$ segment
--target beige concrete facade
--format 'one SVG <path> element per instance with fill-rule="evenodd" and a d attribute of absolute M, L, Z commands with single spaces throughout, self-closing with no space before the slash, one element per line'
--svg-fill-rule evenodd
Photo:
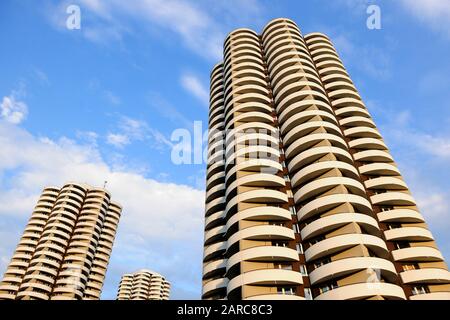
<path fill-rule="evenodd" d="M 203 299 L 421 299 L 450 299 L 450 275 L 445 262 L 402 176 L 367 109 L 329 38 L 321 33 L 302 34 L 294 21 L 281 18 L 268 22 L 261 35 L 250 29 L 236 29 L 225 38 L 223 61 L 214 66 L 211 73 L 208 161 L 206 179 L 205 235 L 203 264 Z"/>
<path fill-rule="evenodd" d="M 127 274 L 123 275 L 120 282 L 117 296 L 117 300 L 169 300 L 170 292 L 170 283 L 161 275 L 152 271 L 144 269 L 131 274 Z"/>
<path fill-rule="evenodd" d="M 47 187 L 43 191 L 32 214 L 9 265 L 0 284 L 0 299 L 36 300 L 82 300 L 99 299 L 111 253 L 122 209 L 120 205 L 112 201 L 110 193 L 105 189 L 77 183 L 68 183 L 61 188 L 57 187 Z"/>

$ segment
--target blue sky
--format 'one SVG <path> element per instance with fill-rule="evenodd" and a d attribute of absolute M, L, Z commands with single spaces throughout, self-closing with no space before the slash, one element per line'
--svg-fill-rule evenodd
<path fill-rule="evenodd" d="M 220 58 L 223 38 L 234 28 L 249 27 L 259 32 L 270 19 L 285 16 L 296 21 L 304 34 L 316 31 L 327 33 L 331 37 L 416 198 L 444 255 L 450 259 L 450 169 L 450 0 L 432 0 L 367 1 L 363 0 L 259 1 L 210 1 L 148 0 L 126 1 L 113 0 L 29 1 L 0 1 L 0 37 L 3 41 L 0 58 L 0 274 L 4 271 L 40 191 L 46 185 L 60 185 L 69 180 L 83 181 L 100 186 L 106 180 L 114 198 L 123 204 L 124 210 L 110 264 L 102 298 L 114 299 L 121 274 L 143 268 L 152 269 L 165 275 L 173 284 L 172 298 L 196 299 L 200 298 L 203 214 L 204 164 L 176 165 L 171 162 L 171 133 L 178 128 L 192 129 L 193 121 L 203 121 L 203 130 L 207 123 L 209 71 Z M 75 3 L 81 8 L 81 30 L 69 30 L 65 27 L 66 7 Z M 380 5 L 382 24 L 380 30 L 369 30 L 366 26 L 368 4 Z"/>

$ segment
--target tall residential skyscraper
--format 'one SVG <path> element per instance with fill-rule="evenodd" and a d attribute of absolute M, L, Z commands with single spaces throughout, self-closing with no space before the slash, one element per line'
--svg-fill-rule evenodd
<path fill-rule="evenodd" d="M 450 276 L 447 266 L 388 149 L 329 38 L 319 32 L 303 36 L 295 23 L 288 19 L 275 19 L 267 24 L 261 35 L 249 29 L 236 29 L 227 36 L 224 43 L 224 60 L 213 67 L 211 74 L 208 163 L 207 167 L 202 299 L 450 299 Z"/>
<path fill-rule="evenodd" d="M 161 275 L 152 271 L 144 269 L 131 274 L 126 274 L 122 276 L 119 286 L 117 300 L 169 300 L 170 292 L 170 283 Z"/>
<path fill-rule="evenodd" d="M 78 300 L 99 299 L 111 253 L 118 224 L 122 209 L 120 205 L 111 201 L 111 194 L 103 188 L 95 188 L 84 184 L 68 183 L 61 188 L 55 187 L 49 187 L 44 189 L 32 214 L 9 265 L 0 284 L 0 299 L 9 299 Z"/>

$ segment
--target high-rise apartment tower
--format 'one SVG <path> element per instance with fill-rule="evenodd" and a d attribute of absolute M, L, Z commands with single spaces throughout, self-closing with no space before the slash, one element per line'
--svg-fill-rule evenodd
<path fill-rule="evenodd" d="M 120 282 L 118 291 L 117 300 L 169 300 L 170 290 L 170 283 L 161 275 L 152 271 L 144 269 L 134 273 L 123 275 Z"/>
<path fill-rule="evenodd" d="M 61 187 L 47 187 L 43 191 L 32 214 L 9 265 L 0 284 L 0 299 L 76 300 L 87 299 L 99 299 L 101 292 L 122 208 L 119 204 L 112 202 L 110 193 L 102 188 L 94 188 L 85 184 L 69 183 Z"/>
<path fill-rule="evenodd" d="M 447 266 L 388 149 L 329 38 L 319 32 L 303 36 L 295 23 L 288 19 L 276 19 L 268 23 L 261 34 L 248 29 L 236 29 L 224 39 L 224 61 L 214 66 L 211 73 L 208 164 L 207 168 L 204 251 L 202 299 L 450 299 L 450 277 Z"/>

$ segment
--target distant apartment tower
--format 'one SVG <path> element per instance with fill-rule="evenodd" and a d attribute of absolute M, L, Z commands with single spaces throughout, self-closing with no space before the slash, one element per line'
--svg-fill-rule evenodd
<path fill-rule="evenodd" d="M 211 74 L 208 153 L 203 268 L 202 299 L 450 299 L 450 275 L 443 257 L 376 126 L 328 37 L 320 32 L 303 36 L 295 23 L 288 19 L 275 19 L 267 24 L 261 35 L 249 29 L 236 29 L 227 36 L 224 43 L 224 61 L 213 67 Z"/>
<path fill-rule="evenodd" d="M 170 283 L 161 275 L 152 271 L 144 269 L 131 274 L 126 274 L 122 276 L 119 286 L 117 300 L 169 300 L 170 292 Z"/>
<path fill-rule="evenodd" d="M 84 184 L 68 183 L 61 188 L 55 187 L 48 187 L 44 189 L 32 214 L 9 265 L 0 284 L 0 299 L 77 300 L 99 299 L 111 253 L 122 209 L 120 205 L 111 201 L 111 194 L 103 188 L 95 188 Z"/>

